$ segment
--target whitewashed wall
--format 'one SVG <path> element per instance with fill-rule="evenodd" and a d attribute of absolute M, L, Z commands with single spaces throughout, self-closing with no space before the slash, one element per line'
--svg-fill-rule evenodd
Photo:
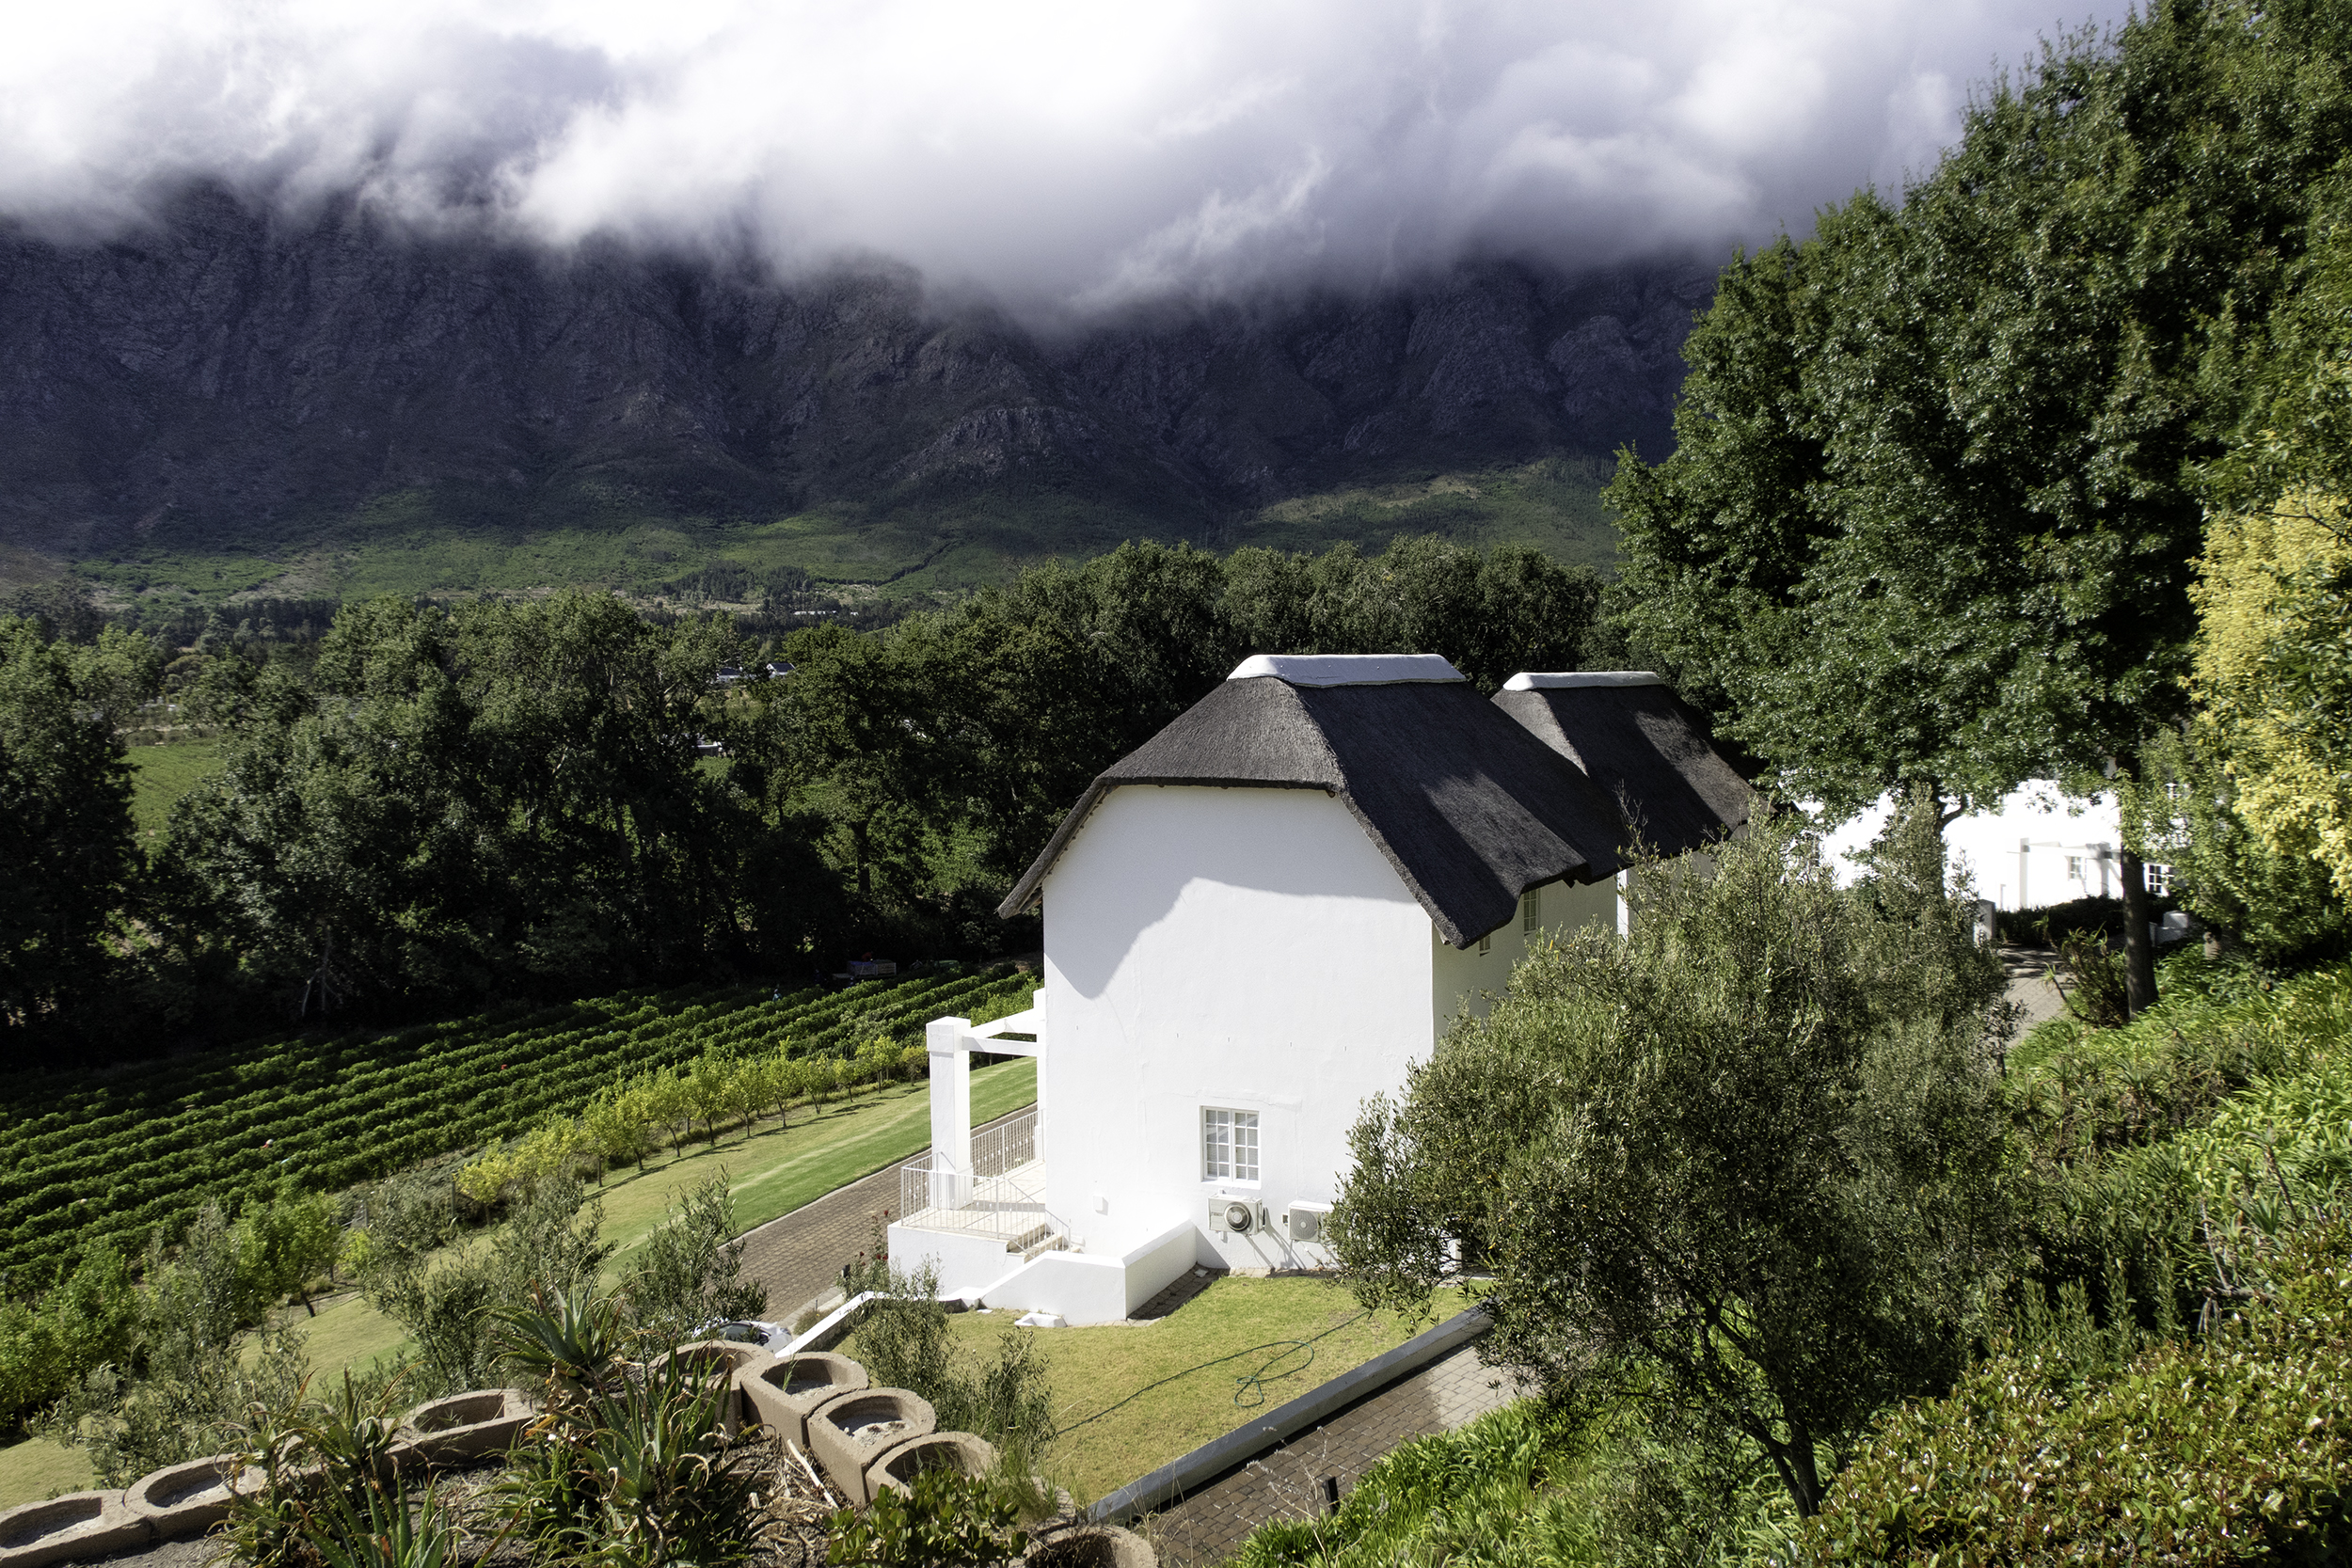
<path fill-rule="evenodd" d="M 1979 896 L 1992 899 L 2003 910 L 2047 906 L 2092 895 L 2120 896 L 2120 816 L 2113 796 L 2066 797 L 2053 782 L 2031 783 L 2006 796 L 1998 807 L 1959 818 L 1946 829 L 1947 859 L 1954 870 L 1966 869 Z M 1846 856 L 1864 849 L 1883 827 L 1893 805 L 1889 796 L 1824 834 L 1824 851 L 1835 857 L 1841 881 L 1851 881 L 1857 871 Z"/>
<path fill-rule="evenodd" d="M 1048 1208 L 1093 1255 L 1123 1253 L 1187 1218 L 1199 1227 L 1199 1261 L 1243 1269 L 1322 1265 L 1320 1248 L 1291 1248 L 1279 1219 L 1293 1199 L 1329 1202 L 1347 1161 L 1346 1134 L 1366 1098 L 1401 1087 L 1408 1061 L 1424 1058 L 1467 993 L 1502 990 L 1528 938 L 1518 920 L 1495 934 L 1488 953 L 1458 952 L 1438 941 L 1429 918 L 1343 805 L 1322 791 L 1128 785 L 1109 792 L 1065 850 L 1043 887 L 1048 1053 L 1041 1072 Z M 1206 1106 L 1259 1113 L 1261 1177 L 1257 1183 L 1203 1180 L 1200 1120 Z M 1614 924 L 1614 889 L 1544 889 L 1543 924 L 1587 918 Z M 1212 1195 L 1261 1201 L 1273 1224 L 1254 1235 L 1215 1235 L 1204 1221 Z"/>
<path fill-rule="evenodd" d="M 1402 1082 L 1406 1061 L 1431 1049 L 1431 922 L 1343 804 L 1323 791 L 1127 785 L 1108 793 L 1064 852 L 1043 886 L 1049 1100 L 1044 1114 L 1047 1203 L 1093 1254 L 1120 1253 L 1184 1220 L 1203 1221 L 1212 1193 L 1255 1198 L 1278 1215 L 1291 1199 L 1330 1200 L 1360 1100 Z M 1261 1176 L 1256 1183 L 1202 1180 L 1200 1113 L 1211 1105 L 1260 1114 Z M 1216 1239 L 1202 1225 L 1200 1260 L 1246 1269 L 1304 1265 L 1275 1231 Z"/>

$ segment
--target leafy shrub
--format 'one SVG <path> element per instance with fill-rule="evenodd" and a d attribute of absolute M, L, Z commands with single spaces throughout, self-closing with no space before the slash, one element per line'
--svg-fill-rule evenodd
<path fill-rule="evenodd" d="M 737 1239 L 728 1176 L 723 1169 L 687 1196 L 646 1240 L 626 1273 L 621 1289 L 637 1327 L 651 1339 L 666 1343 L 682 1342 L 712 1322 L 761 1318 L 767 1309 L 767 1287 L 740 1275 L 743 1243 Z"/>
<path fill-rule="evenodd" d="M 1955 1564 L 2088 1560 L 2198 1562 L 2341 1560 L 2352 1536 L 2352 1234 L 2339 1217 L 2294 1237 L 2274 1262 L 2279 1285 L 2201 1340 L 2167 1342 L 2133 1357 L 2109 1375 L 2084 1379 L 2077 1361 L 2052 1345 L 1994 1357 L 1966 1373 L 1949 1397 L 1909 1403 L 1891 1415 L 1831 1489 L 1824 1512 L 1804 1527 L 1804 1550 L 1813 1560 Z"/>
<path fill-rule="evenodd" d="M 63 1284 L 33 1303 L 0 1300 L 0 1432 L 6 1432 L 72 1387 L 89 1371 L 109 1361 L 127 1362 L 132 1353 L 140 1309 L 127 1260 L 111 1243 L 95 1243 Z"/>
<path fill-rule="evenodd" d="M 937 1300 L 936 1274 L 926 1268 L 914 1275 L 890 1276 L 889 1294 L 870 1305 L 858 1324 L 852 1352 L 878 1386 L 908 1388 L 932 1404 L 940 1430 L 973 1432 L 1023 1462 L 1041 1454 L 1055 1435 L 1048 1366 L 1033 1336 L 1009 1326 L 999 1340 L 995 1355 L 976 1367 L 956 1353 L 946 1306 Z"/>
<path fill-rule="evenodd" d="M 255 1406 L 276 1410 L 294 1403 L 308 1371 L 301 1341 L 289 1325 L 264 1327 L 248 1352 L 246 1330 L 254 1298 L 240 1266 L 244 1246 L 215 1203 L 206 1205 L 175 1258 L 166 1254 L 159 1237 L 150 1248 L 135 1328 L 114 1356 L 84 1371 L 43 1419 L 45 1430 L 67 1446 L 87 1446 L 103 1483 L 115 1487 L 152 1469 L 222 1449 L 235 1439 Z"/>
<path fill-rule="evenodd" d="M 1589 1534 L 1580 1510 L 1563 1510 L 1564 1497 L 1545 1497 L 1577 1473 L 1589 1447 L 1579 1424 L 1535 1402 L 1521 1402 L 1481 1417 L 1454 1432 L 1418 1439 L 1397 1448 L 1368 1469 L 1334 1513 L 1325 1518 L 1272 1522 L 1250 1534 L 1228 1568 L 1374 1568 L 1454 1560 L 1498 1561 L 1540 1544 L 1553 1548 Z"/>
<path fill-rule="evenodd" d="M 430 1256 L 419 1250 L 388 1248 L 362 1278 L 375 1307 L 405 1327 L 417 1342 L 419 1359 L 411 1378 L 413 1396 L 421 1399 L 500 1382 L 500 1311 L 525 1307 L 536 1293 L 579 1292 L 590 1286 L 612 1248 L 598 1240 L 601 1202 L 587 1203 L 581 1183 L 575 1180 L 543 1183 L 491 1237 L 487 1246 Z"/>
<path fill-rule="evenodd" d="M 548 1414 L 537 1441 L 518 1446 L 494 1495 L 508 1527 L 546 1560 L 593 1560 L 634 1568 L 678 1562 L 722 1568 L 746 1560 L 757 1542 L 755 1483 L 771 1456 L 755 1429 L 730 1436 L 723 1420 L 734 1393 L 729 1376 L 670 1360 L 639 1374 L 583 1384 L 548 1384 Z"/>
<path fill-rule="evenodd" d="M 1019 1505 L 985 1477 L 967 1477 L 942 1465 L 923 1471 L 913 1482 L 911 1498 L 885 1488 L 864 1513 L 846 1508 L 832 1515 L 826 1562 L 837 1568 L 851 1564 L 875 1564 L 879 1568 L 944 1568 L 950 1564 L 992 1564 L 1014 1560 L 1026 1550 L 1029 1538 L 1018 1528 Z"/>

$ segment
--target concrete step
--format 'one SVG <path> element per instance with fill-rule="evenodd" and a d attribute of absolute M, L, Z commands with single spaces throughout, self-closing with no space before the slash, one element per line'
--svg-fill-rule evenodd
<path fill-rule="evenodd" d="M 1030 1261 L 1046 1252 L 1061 1249 L 1067 1247 L 1067 1238 L 1059 1234 L 1050 1234 L 1037 1241 L 1024 1249 L 1023 1258 L 1025 1262 Z"/>
<path fill-rule="evenodd" d="M 1008 1242 L 1005 1250 L 1009 1253 L 1021 1252 L 1027 1256 L 1034 1256 L 1035 1244 L 1053 1235 L 1053 1227 L 1050 1221 L 1039 1223 Z"/>

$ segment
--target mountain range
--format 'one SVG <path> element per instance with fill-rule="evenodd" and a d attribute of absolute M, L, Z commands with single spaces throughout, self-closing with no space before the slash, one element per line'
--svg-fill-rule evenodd
<path fill-rule="evenodd" d="M 20 578 L 67 567 L 119 594 L 520 588 L 564 578 L 659 590 L 720 578 L 730 594 L 761 581 L 956 584 L 1044 555 L 1088 554 L 1131 535 L 1311 546 L 1426 527 L 1474 538 L 1525 537 L 1561 553 L 1605 560 L 1612 534 L 1593 495 L 1617 446 L 1666 451 L 1683 336 L 1713 287 L 1710 268 L 1676 260 L 1574 276 L 1518 260 L 1478 261 L 1372 293 L 1307 291 L 1161 304 L 1057 327 L 1036 327 L 983 302 L 948 299 L 886 261 L 787 277 L 752 258 L 594 242 L 559 252 L 496 236 L 486 225 L 421 230 L 351 197 L 292 211 L 199 184 L 159 202 L 147 225 L 97 241 L 0 229 L 0 572 Z"/>

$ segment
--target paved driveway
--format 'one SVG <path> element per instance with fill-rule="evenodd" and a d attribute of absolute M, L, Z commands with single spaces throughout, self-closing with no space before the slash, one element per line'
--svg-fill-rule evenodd
<path fill-rule="evenodd" d="M 744 1274 L 767 1286 L 769 1292 L 767 1317 L 790 1328 L 803 1308 L 837 1286 L 842 1268 L 874 1247 L 881 1229 L 894 1217 L 900 1198 L 900 1170 L 904 1162 L 898 1162 L 744 1234 Z M 1026 1105 L 985 1125 L 992 1127 L 1035 1109 Z"/>

